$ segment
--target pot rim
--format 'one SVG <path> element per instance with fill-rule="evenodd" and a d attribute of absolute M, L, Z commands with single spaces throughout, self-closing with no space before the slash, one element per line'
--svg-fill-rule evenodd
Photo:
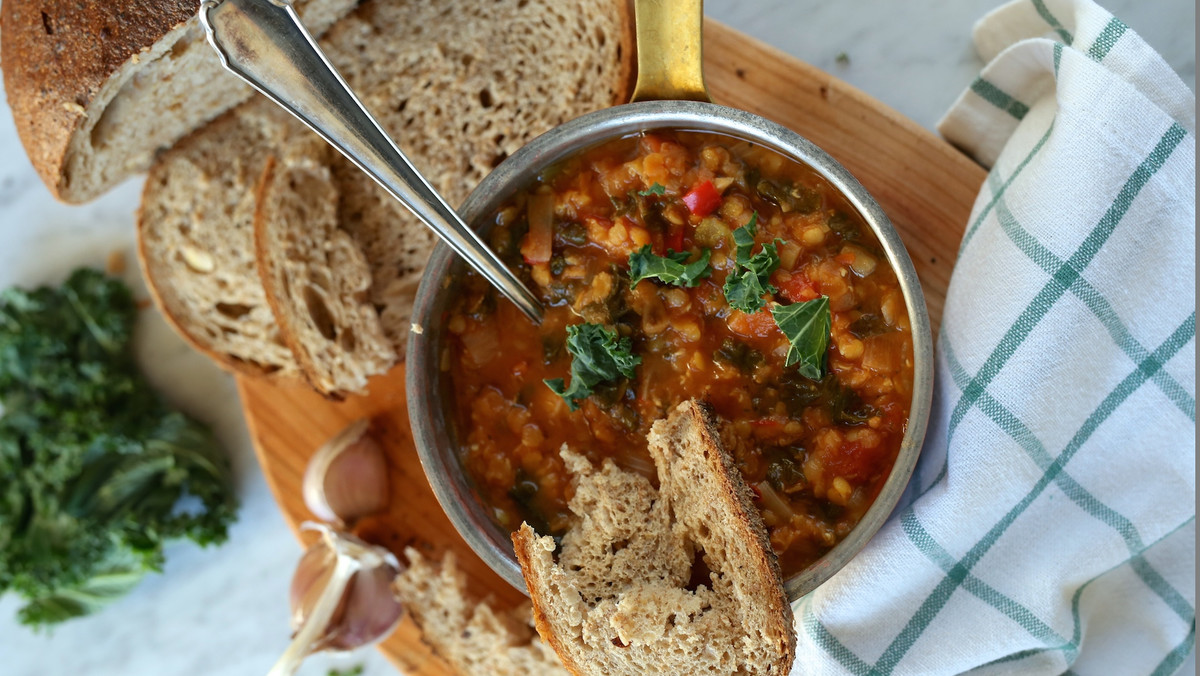
<path fill-rule="evenodd" d="M 835 186 L 874 232 L 896 274 L 907 306 L 913 339 L 914 378 L 908 425 L 890 474 L 870 508 L 850 533 L 815 563 L 783 581 L 790 601 L 794 602 L 814 589 L 847 564 L 882 526 L 905 493 L 925 435 L 932 402 L 933 380 L 933 352 L 931 327 L 923 293 L 910 257 L 886 214 L 855 177 L 827 153 L 792 130 L 745 111 L 704 102 L 682 101 L 650 101 L 617 106 L 586 114 L 537 137 L 507 159 L 475 188 L 459 210 L 465 222 L 477 230 L 483 219 L 550 165 L 607 140 L 658 129 L 714 132 L 759 144 L 808 166 Z M 488 517 L 458 459 L 458 447 L 444 402 L 440 367 L 441 317 L 447 297 L 451 296 L 452 280 L 467 268 L 447 245 L 439 243 L 430 259 L 417 292 L 407 352 L 406 386 L 410 421 L 422 467 L 441 506 L 465 541 L 500 577 L 527 594 L 509 536 Z"/>

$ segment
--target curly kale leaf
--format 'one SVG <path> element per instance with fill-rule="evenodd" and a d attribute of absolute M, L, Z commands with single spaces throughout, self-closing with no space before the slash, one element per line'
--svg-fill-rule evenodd
<path fill-rule="evenodd" d="M 634 288 L 642 279 L 655 278 L 665 283 L 685 287 L 694 287 L 711 274 L 711 267 L 709 263 L 712 251 L 704 248 L 697 260 L 688 265 L 687 261 L 690 255 L 687 251 L 677 253 L 668 248 L 666 256 L 658 256 L 652 253 L 650 245 L 645 245 L 639 250 L 631 253 L 629 257 L 630 269 L 630 287 Z"/>
<path fill-rule="evenodd" d="M 60 288 L 10 289 L 0 294 L 0 474 L 7 480 L 0 484 L 0 592 L 15 591 L 29 602 L 19 613 L 21 621 L 38 627 L 92 612 L 132 587 L 143 574 L 162 568 L 164 542 L 184 536 L 204 545 L 223 541 L 237 511 L 228 463 L 208 428 L 171 409 L 148 385 L 134 363 L 130 344 L 137 308 L 126 286 L 94 270 L 78 270 Z"/>
<path fill-rule="evenodd" d="M 578 401 L 591 395 L 597 384 L 616 380 L 623 376 L 627 378 L 633 377 L 636 366 L 641 363 L 641 358 L 632 354 L 630 338 L 618 338 L 616 332 L 599 324 L 584 323 L 568 326 L 566 346 L 572 357 L 570 372 L 571 380 L 570 387 L 566 386 L 563 379 L 548 379 L 544 381 L 551 390 L 563 398 L 572 412 L 578 408 Z"/>
<path fill-rule="evenodd" d="M 757 213 L 754 213 L 747 225 L 732 231 L 735 247 L 735 268 L 727 275 L 723 290 L 724 294 L 731 307 L 746 313 L 753 313 L 762 309 L 765 304 L 764 295 L 776 293 L 777 289 L 767 281 L 780 264 L 778 249 L 781 240 L 763 244 L 759 252 L 751 255 L 757 231 Z"/>

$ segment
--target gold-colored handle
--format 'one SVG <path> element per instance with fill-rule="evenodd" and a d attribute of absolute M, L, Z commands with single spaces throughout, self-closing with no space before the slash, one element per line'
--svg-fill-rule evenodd
<path fill-rule="evenodd" d="M 655 100 L 689 100 L 711 102 L 704 82 L 702 68 L 702 28 L 703 0 L 635 0 L 635 14 L 638 64 L 638 76 L 631 102 Z"/>

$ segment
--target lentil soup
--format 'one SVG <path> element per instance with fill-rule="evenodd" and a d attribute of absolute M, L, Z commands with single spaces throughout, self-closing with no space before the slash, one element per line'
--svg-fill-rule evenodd
<path fill-rule="evenodd" d="M 596 461 L 606 458 L 655 478 L 645 441 L 651 424 L 684 399 L 707 400 L 721 424 L 721 438 L 754 494 L 785 577 L 805 569 L 846 536 L 864 515 L 890 473 L 906 429 L 913 383 L 913 351 L 909 319 L 900 285 L 873 233 L 837 190 L 812 170 L 763 147 L 723 135 L 682 131 L 658 131 L 605 143 L 554 167 L 495 214 L 489 243 L 547 307 L 544 323 L 536 327 L 474 272 L 465 273 L 447 319 L 448 340 L 441 367 L 449 374 L 461 463 L 497 524 L 512 531 L 526 520 L 542 534 L 560 534 L 568 527 L 569 478 L 558 452 L 564 444 Z M 829 319 L 808 361 L 790 365 L 797 338 L 784 332 L 779 310 L 803 305 Z M 576 343 L 586 326 L 617 355 L 622 368 L 586 381 Z"/>

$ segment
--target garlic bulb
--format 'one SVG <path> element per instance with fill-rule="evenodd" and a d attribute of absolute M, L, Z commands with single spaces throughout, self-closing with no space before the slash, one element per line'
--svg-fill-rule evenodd
<path fill-rule="evenodd" d="M 388 502 L 388 476 L 387 465 L 383 450 L 377 441 L 367 433 L 369 425 L 367 420 L 360 420 L 346 428 L 320 448 L 310 461 L 306 469 L 302 489 L 306 506 L 315 517 L 324 521 L 340 525 L 351 523 L 357 519 L 384 510 Z"/>
<path fill-rule="evenodd" d="M 294 574 L 290 591 L 293 628 L 296 632 L 290 645 L 268 676 L 291 676 L 307 655 L 321 650 L 346 651 L 372 644 L 386 637 L 395 629 L 403 615 L 403 607 L 392 589 L 392 582 L 400 571 L 400 564 L 392 553 L 322 524 L 306 522 L 301 529 L 318 531 L 321 536 L 303 555 Z"/>

